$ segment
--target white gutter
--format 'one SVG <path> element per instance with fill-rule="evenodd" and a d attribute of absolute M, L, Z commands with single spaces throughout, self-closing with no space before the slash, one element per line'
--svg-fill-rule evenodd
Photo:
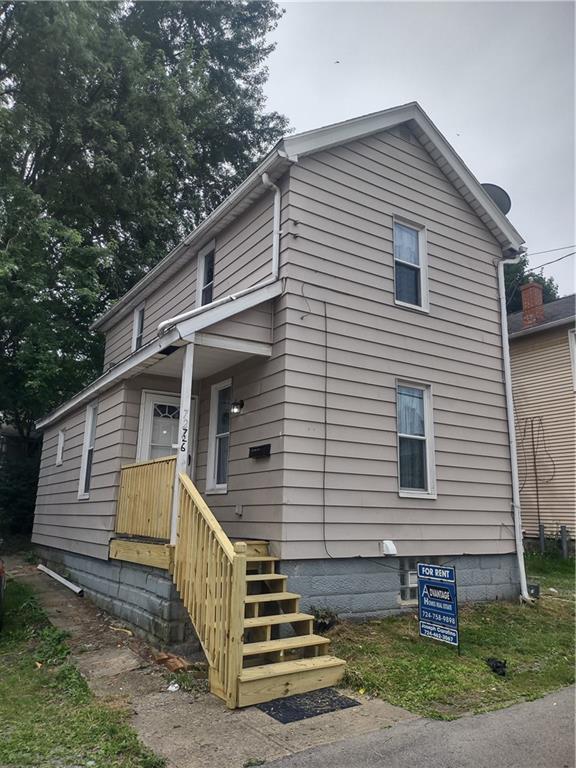
<path fill-rule="evenodd" d="M 512 502 L 516 550 L 520 578 L 521 600 L 528 602 L 533 602 L 528 592 L 524 558 L 519 482 L 517 456 L 516 433 L 514 419 L 514 411 L 509 344 L 504 273 L 504 264 L 517 264 L 524 254 L 520 254 L 514 258 L 500 259 L 497 265 L 501 320 L 501 333 L 504 371 L 507 417 L 510 451 L 512 483 Z"/>
<path fill-rule="evenodd" d="M 206 305 L 185 312 L 161 322 L 157 327 L 159 337 L 177 324 L 195 317 L 209 310 L 232 301 L 269 285 L 277 281 L 279 273 L 280 237 L 282 233 L 280 228 L 281 208 L 281 192 L 278 186 L 271 182 L 268 173 L 263 173 L 261 177 L 263 185 L 267 188 L 274 190 L 273 229 L 271 275 L 255 285 L 237 292 L 218 299 Z"/>

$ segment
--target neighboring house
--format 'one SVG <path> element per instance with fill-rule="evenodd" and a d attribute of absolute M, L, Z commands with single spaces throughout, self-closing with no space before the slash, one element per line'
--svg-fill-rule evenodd
<path fill-rule="evenodd" d="M 212 688 L 233 707 L 332 683 L 342 672 L 342 662 L 326 654 L 326 640 L 312 634 L 311 618 L 298 605 L 328 607 L 343 616 L 378 616 L 414 605 L 416 560 L 456 564 L 461 601 L 518 597 L 520 582 L 512 505 L 513 488 L 505 386 L 502 321 L 497 262 L 520 251 L 521 237 L 418 105 L 414 103 L 283 139 L 219 208 L 92 326 L 106 335 L 104 375 L 38 423 L 45 435 L 33 539 L 46 561 L 61 565 L 98 603 L 166 643 L 183 640 L 182 609 L 171 580 L 177 585 L 210 662 Z M 295 635 L 285 638 L 281 627 L 291 627 Z"/>
<path fill-rule="evenodd" d="M 546 537 L 558 538 L 561 526 L 566 525 L 572 540 L 576 533 L 576 367 L 575 294 L 544 304 L 542 298 L 542 287 L 534 281 L 521 287 L 523 309 L 509 317 L 508 321 L 516 426 L 517 448 L 523 529 L 527 538 L 538 538 L 541 525 Z"/>

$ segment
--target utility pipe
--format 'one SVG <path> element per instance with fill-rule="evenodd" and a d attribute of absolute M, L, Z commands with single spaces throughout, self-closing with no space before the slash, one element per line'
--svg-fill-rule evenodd
<path fill-rule="evenodd" d="M 520 498 L 517 456 L 516 434 L 514 419 L 514 407 L 512 389 L 510 356 L 509 347 L 506 299 L 504 271 L 504 265 L 509 264 L 516 264 L 522 259 L 523 251 L 515 257 L 499 259 L 497 266 L 501 321 L 501 332 L 507 417 L 510 451 L 512 483 L 512 502 L 516 549 L 520 579 L 521 600 L 528 602 L 533 602 L 528 592 L 524 558 L 522 531 Z"/>
<path fill-rule="evenodd" d="M 263 187 L 274 190 L 273 229 L 271 275 L 255 285 L 224 297 L 218 299 L 206 305 L 185 312 L 161 322 L 156 330 L 160 336 L 176 324 L 197 316 L 213 308 L 235 300 L 252 292 L 276 282 L 279 273 L 280 237 L 282 233 L 280 228 L 281 206 L 281 192 L 278 186 L 270 180 L 268 173 L 263 173 L 261 177 Z"/>

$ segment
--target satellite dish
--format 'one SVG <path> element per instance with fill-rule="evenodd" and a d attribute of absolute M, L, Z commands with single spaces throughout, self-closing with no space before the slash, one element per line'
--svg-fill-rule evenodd
<path fill-rule="evenodd" d="M 505 216 L 511 210 L 511 199 L 505 190 L 495 184 L 487 183 L 483 183 L 482 186 L 487 193 Z"/>

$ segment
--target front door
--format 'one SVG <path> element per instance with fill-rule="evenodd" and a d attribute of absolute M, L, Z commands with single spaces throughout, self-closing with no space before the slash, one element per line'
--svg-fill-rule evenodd
<path fill-rule="evenodd" d="M 178 447 L 178 432 L 180 413 L 180 400 L 178 396 L 156 392 L 144 391 L 142 395 L 141 412 L 137 453 L 137 461 L 143 461 L 175 455 Z M 194 436 L 195 414 L 195 397 L 191 402 L 190 424 Z M 194 446 L 193 438 L 189 445 Z"/>

